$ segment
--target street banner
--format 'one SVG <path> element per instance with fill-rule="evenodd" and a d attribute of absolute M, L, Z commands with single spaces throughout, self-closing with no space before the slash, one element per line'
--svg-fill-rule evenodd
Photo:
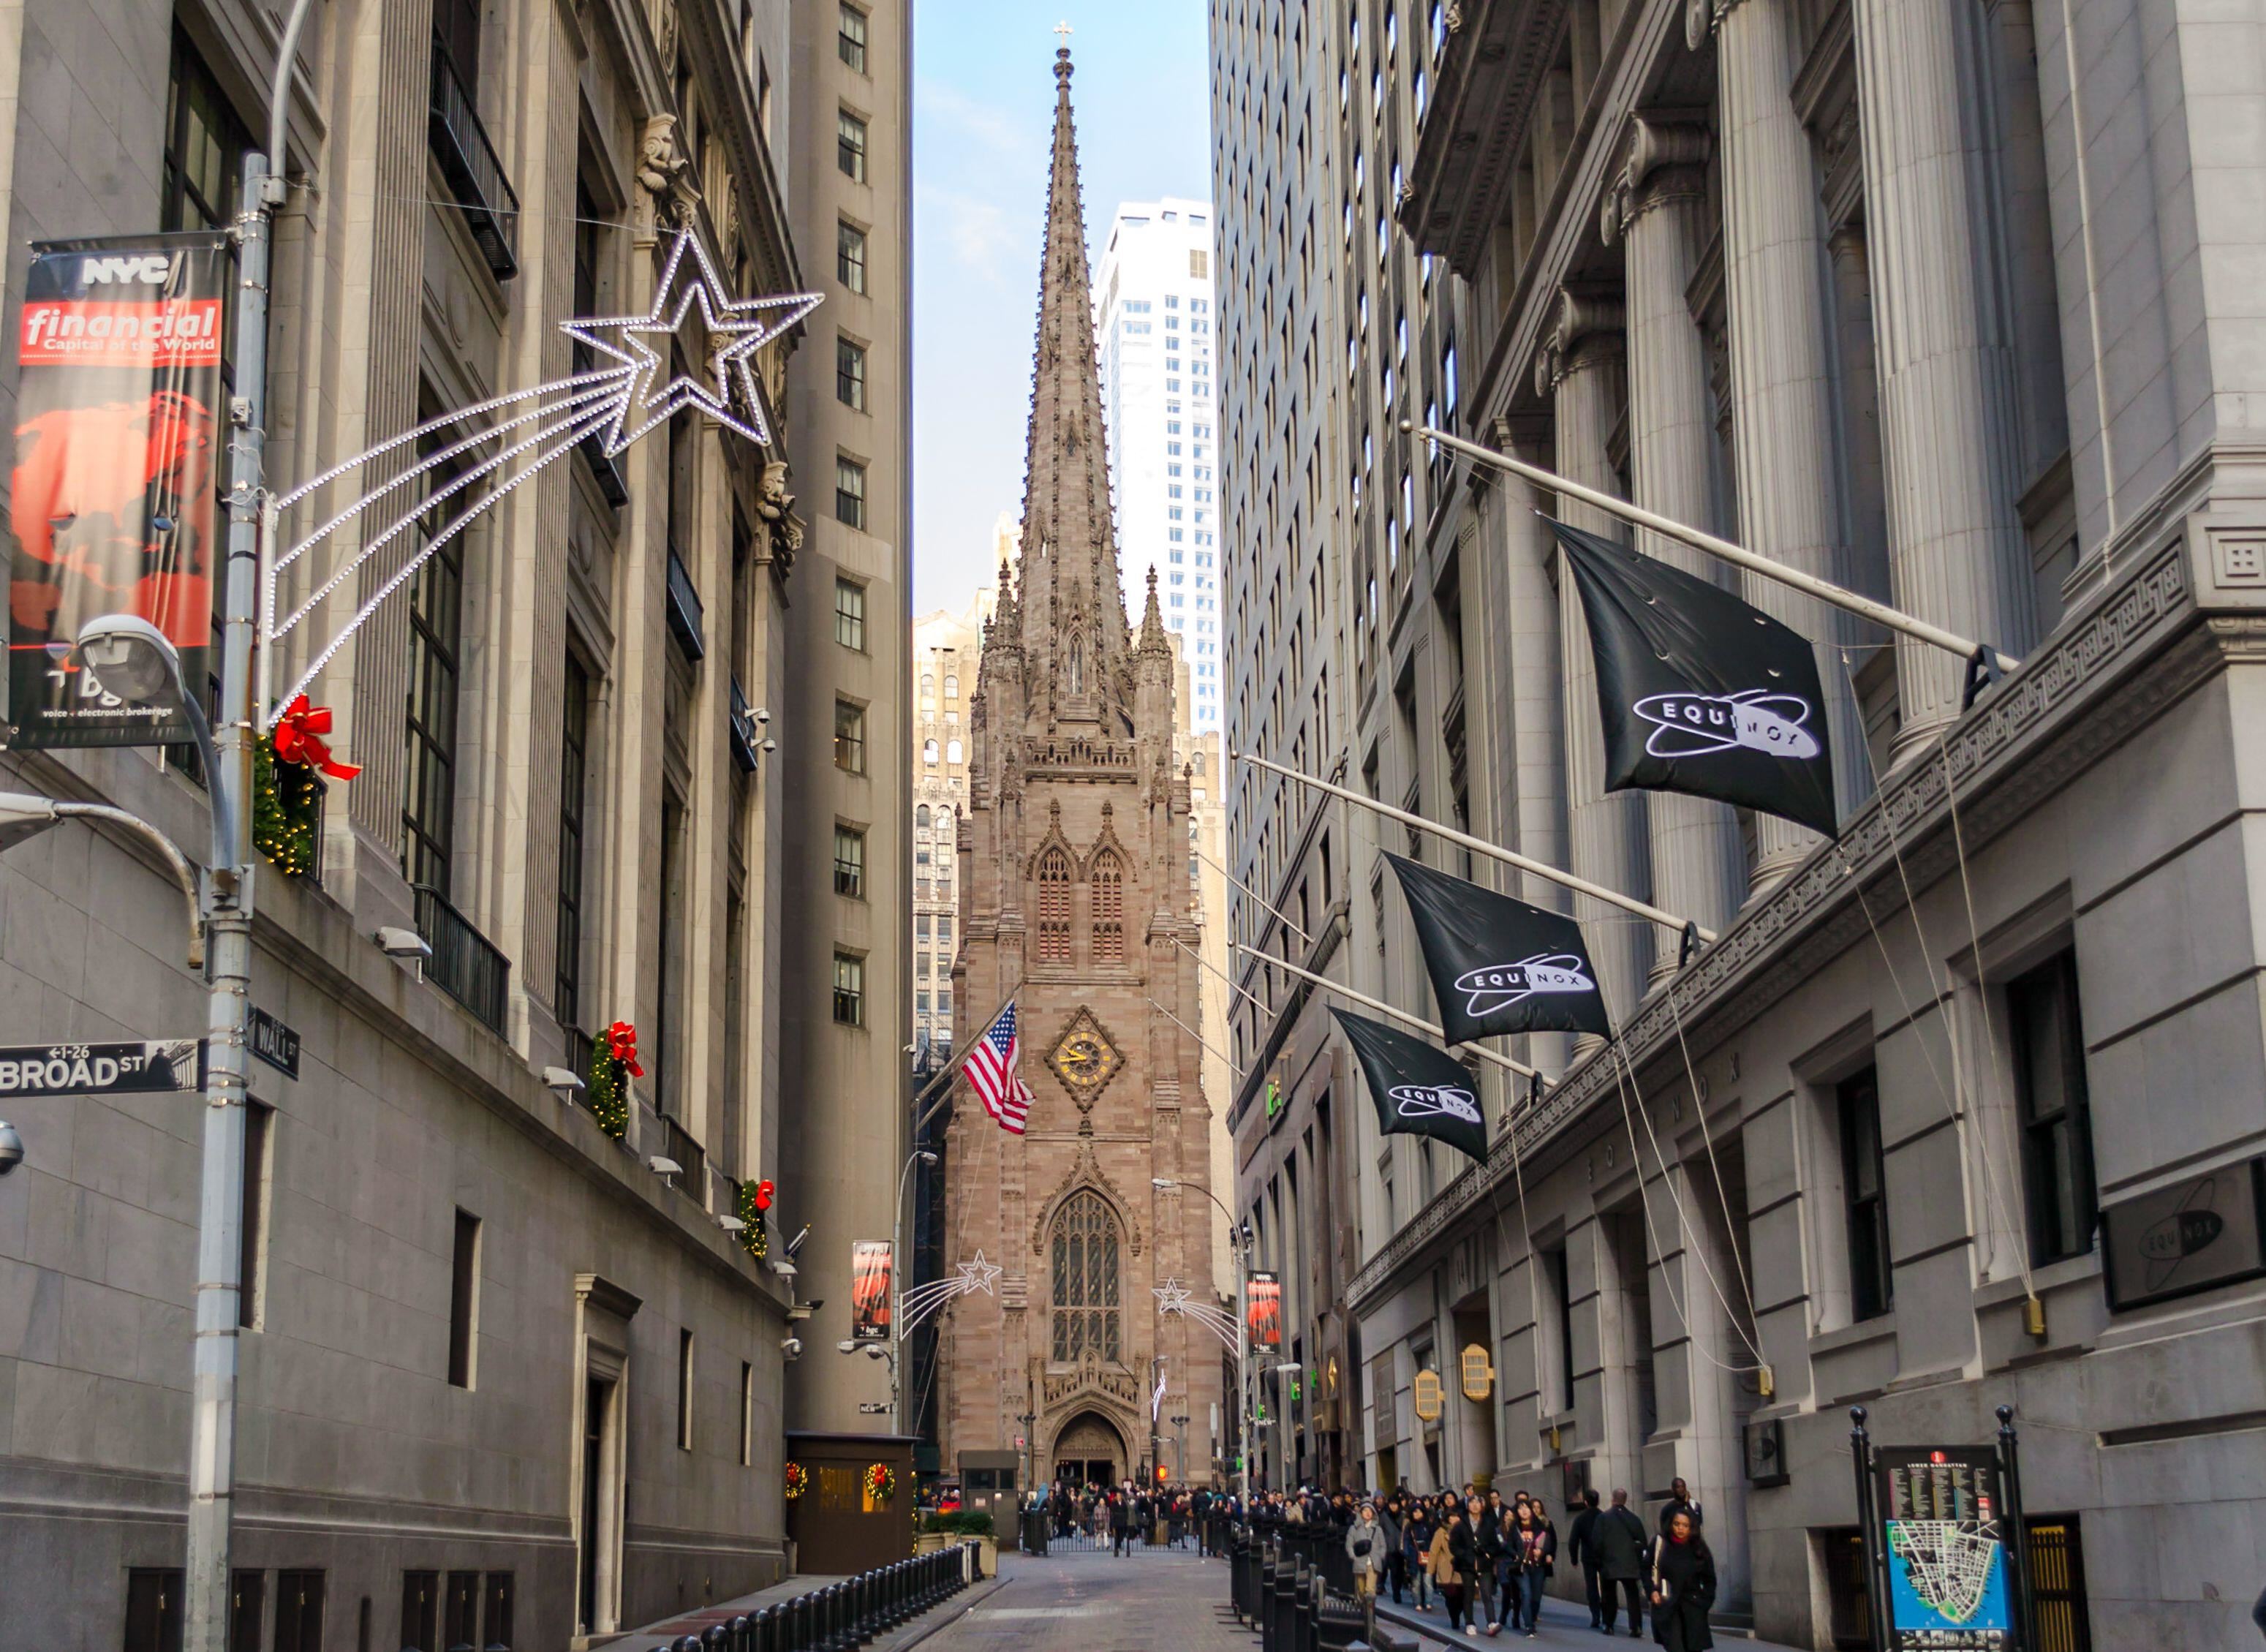
<path fill-rule="evenodd" d="M 852 1300 L 852 1339 L 859 1341 L 888 1341 L 891 1331 L 891 1296 L 893 1246 L 890 1241 L 858 1241 L 853 1244 Z"/>
<path fill-rule="evenodd" d="M 218 565 L 216 480 L 229 434 L 222 374 L 229 249 L 224 237 L 198 234 L 36 244 L 28 269 L 18 331 L 19 376 L 10 511 L 12 533 L 6 743 L 16 748 L 163 744 L 191 742 L 191 726 L 179 710 L 121 704 L 67 659 L 82 626 L 94 618 L 123 612 L 150 620 L 175 645 L 190 691 L 201 696 L 209 679 L 215 581 Z"/>
<path fill-rule="evenodd" d="M 1810 640 L 1707 581 L 1564 523 L 1552 522 L 1579 590 L 1590 635 L 1605 749 L 1607 789 L 1641 788 L 1703 796 L 1792 820 L 1831 837 L 1838 834 L 1831 753 L 1814 649 Z"/>
<path fill-rule="evenodd" d="M 1278 1273 L 1254 1270 L 1246 1277 L 1246 1327 L 1252 1348 L 1257 1350 L 1279 1350 L 1283 1345 L 1282 1325 L 1282 1287 Z"/>
<path fill-rule="evenodd" d="M 1572 918 L 1387 852 L 1411 913 L 1449 1045 L 1536 1029 L 1611 1034 L 1606 1010 L 1580 925 Z"/>
<path fill-rule="evenodd" d="M 2012 1652 L 2020 1646 L 2003 1513 L 2007 1506 L 1997 1454 L 1986 1448 L 1875 1448 L 1875 1517 L 1880 1523 L 1879 1542 L 1888 1574 L 1887 1652 Z"/>
<path fill-rule="evenodd" d="M 1377 1021 L 1333 1008 L 1331 1012 L 1359 1060 L 1378 1113 L 1381 1134 L 1408 1133 L 1437 1139 L 1479 1161 L 1486 1159 L 1486 1129 L 1472 1075 L 1444 1051 Z"/>
<path fill-rule="evenodd" d="M 201 1038 L 0 1047 L 0 1098 L 69 1095 L 95 1096 L 201 1091 L 205 1081 L 204 1042 Z"/>

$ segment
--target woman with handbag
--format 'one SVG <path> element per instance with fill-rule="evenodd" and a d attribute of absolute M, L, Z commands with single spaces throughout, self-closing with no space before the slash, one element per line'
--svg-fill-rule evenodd
<path fill-rule="evenodd" d="M 1707 1617 L 1717 1590 L 1716 1571 L 1712 1553 L 1688 1512 L 1679 1509 L 1670 1513 L 1665 1534 L 1656 1546 L 1653 1560 L 1650 1596 L 1654 1618 L 1654 1639 L 1670 1652 L 1703 1652 L 1714 1645 Z"/>
<path fill-rule="evenodd" d="M 1510 1581 L 1514 1591 L 1513 1626 L 1532 1639 L 1537 1635 L 1539 1607 L 1546 1581 L 1553 1573 L 1557 1542 L 1554 1528 L 1543 1514 L 1539 1503 L 1529 1502 L 1513 1512 L 1508 1539 L 1512 1571 Z"/>
<path fill-rule="evenodd" d="M 1427 1568 L 1446 1604 L 1451 1632 L 1476 1633 L 1465 1620 L 1466 1595 L 1475 1561 L 1473 1537 L 1461 1509 L 1451 1505 L 1434 1534 L 1427 1554 Z"/>

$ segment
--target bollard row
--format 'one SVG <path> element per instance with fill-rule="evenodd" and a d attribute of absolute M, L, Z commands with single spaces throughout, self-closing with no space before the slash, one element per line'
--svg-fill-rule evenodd
<path fill-rule="evenodd" d="M 1273 1534 L 1262 1539 L 1252 1527 L 1231 1524 L 1216 1536 L 1217 1551 L 1228 1560 L 1232 1605 L 1239 1622 L 1258 1634 L 1261 1652 L 1400 1652 L 1402 1646 L 1372 1621 L 1367 1604 L 1351 1591 L 1341 1593 L 1332 1588 L 1328 1567 L 1310 1563 L 1311 1546 Z"/>
<path fill-rule="evenodd" d="M 649 1652 L 850 1652 L 921 1614 L 973 1582 L 977 1573 L 977 1546 L 972 1543 L 895 1562 L 712 1626 L 703 1634 L 654 1645 Z"/>

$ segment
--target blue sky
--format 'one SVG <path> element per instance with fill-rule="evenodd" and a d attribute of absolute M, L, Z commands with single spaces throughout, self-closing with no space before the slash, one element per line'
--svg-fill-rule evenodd
<path fill-rule="evenodd" d="M 1206 5 L 1192 0 L 916 0 L 914 110 L 914 612 L 962 608 L 987 570 L 995 517 L 1020 507 L 1053 99 L 1054 25 L 1067 19 L 1077 71 L 1072 83 L 1090 251 L 1121 200 L 1210 196 Z"/>

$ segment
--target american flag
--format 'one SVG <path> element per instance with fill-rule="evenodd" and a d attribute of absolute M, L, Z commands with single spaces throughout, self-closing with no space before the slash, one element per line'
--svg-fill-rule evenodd
<path fill-rule="evenodd" d="M 1004 1129 L 1018 1136 L 1024 1134 L 1033 1094 L 1016 1074 L 1019 1049 L 1017 1010 L 1012 999 L 964 1057 L 963 1071 L 990 1117 Z"/>

